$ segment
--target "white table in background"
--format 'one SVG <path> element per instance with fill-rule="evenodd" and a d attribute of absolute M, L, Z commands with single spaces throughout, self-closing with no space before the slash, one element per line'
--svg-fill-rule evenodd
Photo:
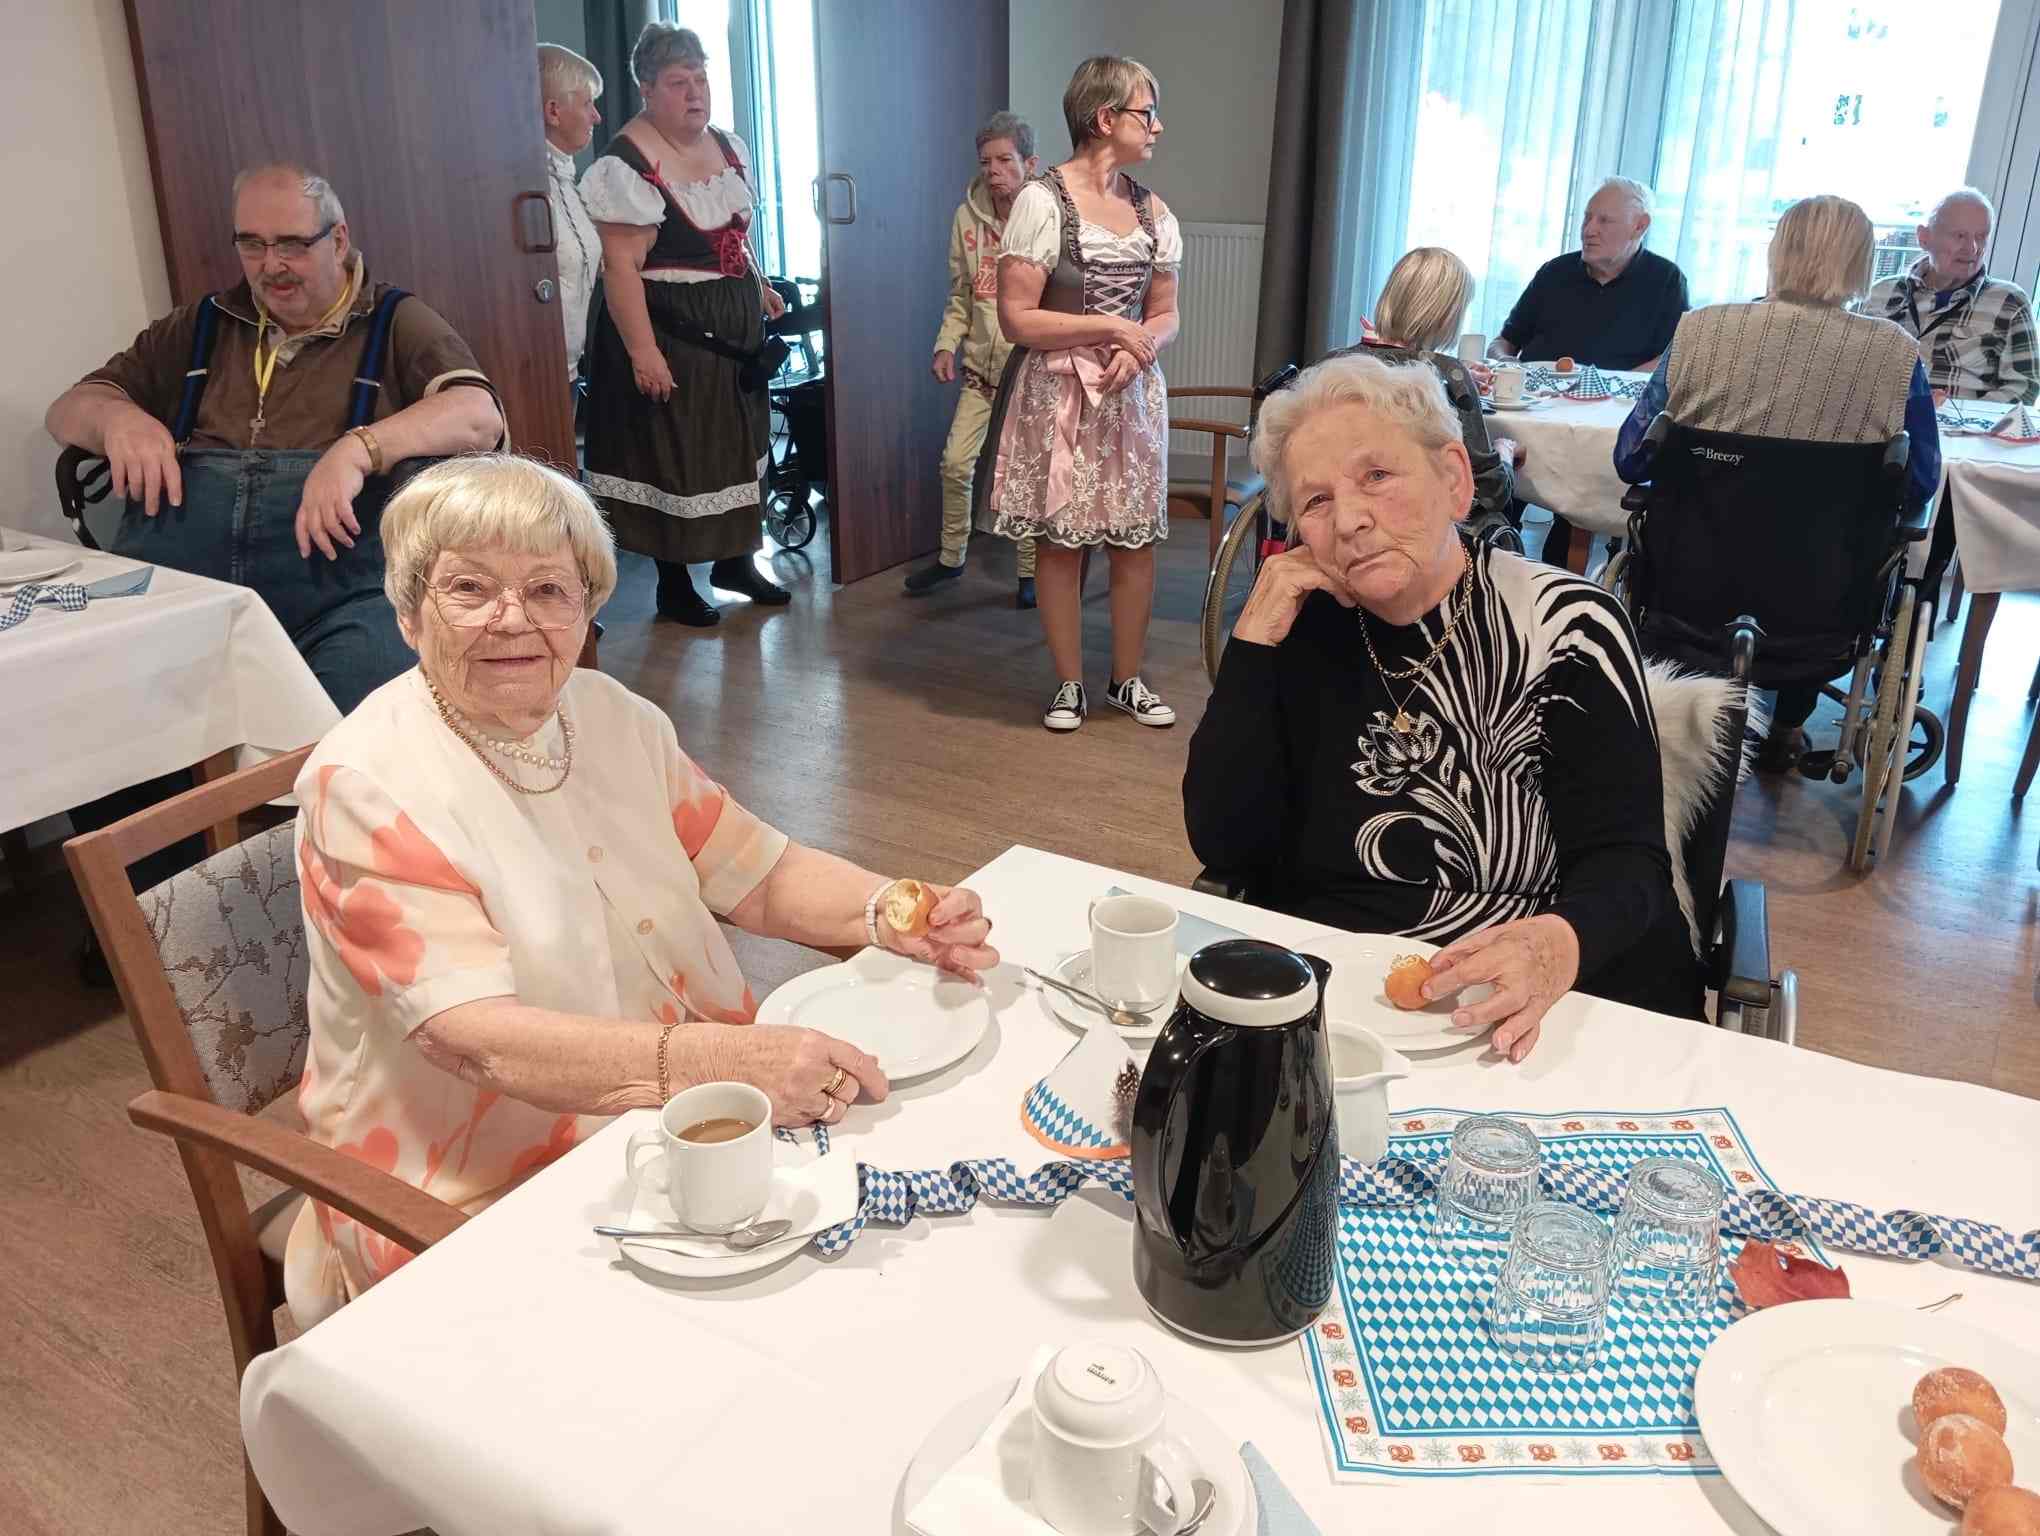
<path fill-rule="evenodd" d="M 39 605 L 24 622 L 0 633 L 0 693 L 8 719 L 8 741 L 0 757 L 0 831 L 16 828 L 110 792 L 247 747 L 270 753 L 292 750 L 320 738 L 338 719 L 338 712 L 266 604 L 250 589 L 158 566 L 147 594 L 91 601 L 80 613 Z M 89 583 L 140 565 L 131 560 L 10 530 L 7 545 L 76 551 L 82 565 L 51 580 Z"/>
<path fill-rule="evenodd" d="M 300 1536 L 379 1536 L 428 1524 L 444 1536 L 671 1530 L 901 1532 L 900 1480 L 924 1434 L 961 1399 L 1017 1373 L 1039 1343 L 1100 1334 L 1132 1342 L 1152 1358 L 1170 1390 L 1196 1400 L 1235 1438 L 1254 1441 L 1326 1534 L 1409 1529 L 1760 1532 L 1764 1529 L 1720 1477 L 1593 1478 L 1536 1487 L 1481 1476 L 1384 1487 L 1332 1483 L 1298 1344 L 1240 1353 L 1200 1348 L 1163 1329 L 1138 1302 L 1130 1278 L 1131 1208 L 1116 1195 L 1088 1189 L 1051 1212 L 985 1203 L 968 1215 L 869 1228 L 843 1257 L 827 1262 L 808 1250 L 781 1267 L 710 1290 L 665 1290 L 641 1278 L 588 1230 L 628 1207 L 622 1148 L 649 1112 L 626 1115 L 339 1313 L 249 1368 L 241 1419 L 252 1462 L 282 1516 Z M 1728 1106 L 1783 1189 L 2032 1227 L 2040 1224 L 2040 1103 L 1969 1085 L 1904 1076 L 1595 1000 L 1572 1000 L 1573 1027 L 1553 1030 L 1521 1068 L 1466 1049 L 1391 1089 L 1393 1108 L 1466 1107 L 1544 1113 Z M 989 1127 L 1011 1128 L 1027 1088 L 1074 1044 L 1006 965 L 992 978 L 997 1024 L 969 1058 L 877 1106 L 852 1109 L 836 1151 L 890 1169 L 936 1168 L 988 1151 Z M 1085 942 L 1085 902 L 1117 883 L 1262 936 L 1302 944 L 1318 929 L 1269 913 L 1017 846 L 972 876 L 1008 961 L 1042 966 Z M 1914 1305 L 1961 1289 L 1966 1322 L 2030 1342 L 2039 1330 L 2034 1287 L 1964 1271 L 1844 1255 L 1857 1295 Z"/>

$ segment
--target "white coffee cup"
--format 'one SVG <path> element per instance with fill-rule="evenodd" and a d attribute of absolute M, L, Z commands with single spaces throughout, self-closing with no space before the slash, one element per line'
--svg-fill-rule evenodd
<path fill-rule="evenodd" d="M 1153 1010 L 1169 1000 L 1176 987 L 1179 966 L 1176 945 L 1177 911 L 1165 902 L 1138 895 L 1115 895 L 1092 902 L 1088 912 L 1092 939 L 1091 991 L 1109 1003 L 1142 1011 Z"/>
<path fill-rule="evenodd" d="M 1166 1401 L 1152 1365 L 1134 1348 L 1102 1342 L 1083 1342 L 1061 1349 L 1043 1370 L 1034 1389 L 1034 1435 L 1030 1461 L 1030 1500 L 1036 1514 L 1064 1536 L 1128 1536 L 1139 1531 L 1174 1536 L 1197 1512 L 1193 1479 L 1202 1472 L 1184 1439 L 1165 1433 Z"/>
<path fill-rule="evenodd" d="M 1469 364 L 1484 363 L 1486 359 L 1487 337 L 1480 333 L 1466 333 L 1461 336 L 1458 344 L 1457 355 L 1461 361 Z"/>
<path fill-rule="evenodd" d="M 1389 1138 L 1388 1083 L 1406 1078 L 1412 1069 L 1410 1061 L 1369 1029 L 1346 1023 L 1331 1023 L 1328 1029 L 1340 1155 L 1368 1164 L 1376 1163 L 1386 1154 Z"/>
<path fill-rule="evenodd" d="M 1522 403 L 1525 397 L 1526 376 L 1523 369 L 1513 365 L 1503 364 L 1493 368 L 1492 397 L 1497 405 L 1517 405 Z"/>
<path fill-rule="evenodd" d="M 711 1082 L 686 1089 L 669 1100 L 660 1113 L 658 1125 L 633 1132 L 626 1145 L 627 1172 L 634 1184 L 653 1176 L 653 1186 L 665 1195 L 678 1221 L 687 1228 L 706 1233 L 727 1233 L 747 1225 L 761 1213 L 768 1197 L 774 1160 L 771 1100 L 753 1085 L 736 1082 Z M 704 1121 L 736 1118 L 750 1123 L 750 1129 L 732 1139 L 713 1141 L 688 1140 L 681 1134 Z M 639 1153 L 657 1147 L 664 1155 L 655 1162 L 640 1163 Z"/>

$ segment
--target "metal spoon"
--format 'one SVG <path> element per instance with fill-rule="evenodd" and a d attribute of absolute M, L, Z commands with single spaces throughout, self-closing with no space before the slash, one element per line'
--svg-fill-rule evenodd
<path fill-rule="evenodd" d="M 593 1229 L 595 1235 L 619 1240 L 676 1238 L 681 1237 L 717 1238 L 731 1248 L 740 1251 L 749 1251 L 777 1239 L 791 1229 L 792 1221 L 784 1219 L 776 1219 L 757 1223 L 725 1234 L 699 1233 L 677 1229 L 632 1229 L 597 1224 Z"/>
<path fill-rule="evenodd" d="M 1180 1528 L 1176 1536 L 1190 1536 L 1204 1525 L 1214 1510 L 1216 1502 L 1216 1486 L 1202 1478 L 1193 1479 L 1192 1490 L 1197 1499 L 1196 1511 L 1187 1524 Z"/>
<path fill-rule="evenodd" d="M 1039 982 L 1064 994 L 1107 1017 L 1116 1027 L 1145 1029 L 1152 1026 L 1151 1014 L 1113 1005 L 1094 995 L 1031 968 L 1022 966 L 1024 973 Z"/>

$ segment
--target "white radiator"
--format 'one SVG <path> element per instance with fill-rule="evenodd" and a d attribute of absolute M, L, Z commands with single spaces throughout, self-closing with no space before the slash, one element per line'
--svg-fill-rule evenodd
<path fill-rule="evenodd" d="M 1185 249 L 1179 289 L 1180 328 L 1178 338 L 1162 357 L 1167 383 L 1176 388 L 1220 385 L 1251 387 L 1264 228 L 1261 224 L 1184 223 L 1182 227 Z M 1209 473 L 1210 436 L 1200 432 L 1172 432 L 1170 446 L 1174 478 L 1190 478 Z M 1171 415 L 1246 423 L 1246 400 L 1172 400 Z M 1243 448 L 1233 444 L 1233 464 L 1245 465 Z"/>

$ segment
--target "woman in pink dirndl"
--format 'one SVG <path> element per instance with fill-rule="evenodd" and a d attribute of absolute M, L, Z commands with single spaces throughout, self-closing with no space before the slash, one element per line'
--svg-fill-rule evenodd
<path fill-rule="evenodd" d="M 1059 684 L 1042 721 L 1050 730 L 1075 731 L 1087 714 L 1081 646 L 1081 575 L 1085 552 L 1106 545 L 1111 563 L 1112 670 L 1107 702 L 1148 726 L 1170 726 L 1176 714 L 1139 676 L 1152 606 L 1155 542 L 1167 536 L 1167 398 L 1157 353 L 1176 337 L 1181 232 L 1173 213 L 1122 169 L 1149 158 L 1162 131 L 1155 76 L 1137 61 L 1101 55 L 1079 66 L 1063 98 L 1074 156 L 1020 190 L 1006 225 L 999 269 L 999 311 L 1004 332 L 1016 343 L 1002 379 L 979 473 L 979 526 L 1008 538 L 1038 539 L 1038 606 Z"/>

